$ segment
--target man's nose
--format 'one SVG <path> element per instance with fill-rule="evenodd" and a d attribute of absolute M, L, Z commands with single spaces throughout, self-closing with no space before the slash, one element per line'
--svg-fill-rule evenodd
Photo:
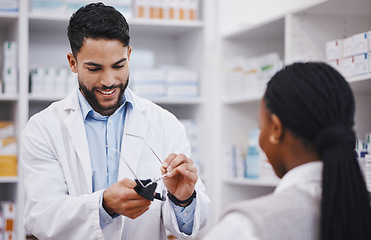
<path fill-rule="evenodd" d="M 105 71 L 102 75 L 101 77 L 100 84 L 104 86 L 109 87 L 115 84 L 115 76 L 113 72 L 111 71 Z"/>

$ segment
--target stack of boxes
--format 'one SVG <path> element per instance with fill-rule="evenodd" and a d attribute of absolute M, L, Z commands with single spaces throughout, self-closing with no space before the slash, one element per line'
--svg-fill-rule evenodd
<path fill-rule="evenodd" d="M 158 69 L 148 69 L 146 70 L 135 70 L 131 75 L 131 81 L 130 83 L 132 88 L 135 93 L 143 97 L 154 98 L 160 98 L 165 97 L 166 89 L 165 71 Z"/>
<path fill-rule="evenodd" d="M 326 43 L 326 57 L 328 64 L 332 66 L 342 74 L 343 76 L 348 78 L 361 75 L 371 73 L 371 62 L 370 58 L 371 52 L 371 31 L 360 33 L 344 39 L 330 41 Z"/>
<path fill-rule="evenodd" d="M 8 95 L 15 95 L 17 92 L 17 46 L 16 42 L 12 41 L 6 41 L 3 46 L 3 53 L 2 84 L 1 82 L 2 89 L 1 93 Z"/>
<path fill-rule="evenodd" d="M 13 122 L 9 121 L 1 121 L 0 124 L 0 177 L 7 176 L 17 176 L 17 145 L 15 135 L 15 127 Z"/>
<path fill-rule="evenodd" d="M 226 82 L 226 95 L 233 98 L 236 97 L 256 96 L 257 93 L 262 93 L 265 89 L 267 81 L 278 71 L 282 69 L 283 63 L 280 59 L 278 53 L 273 52 L 262 56 L 249 58 L 241 57 L 237 57 L 233 58 L 227 63 Z"/>
<path fill-rule="evenodd" d="M 198 79 L 198 75 L 196 71 L 179 66 L 163 66 L 156 69 L 139 69 L 133 70 L 131 76 L 130 85 L 135 93 L 143 97 L 150 98 L 195 98 L 199 96 Z"/>
<path fill-rule="evenodd" d="M 198 8 L 199 4 L 198 0 L 135 0 L 135 18 L 154 19 L 182 20 L 190 20 L 188 21 L 198 20 Z"/>
<path fill-rule="evenodd" d="M 70 69 L 62 67 L 39 67 L 31 69 L 30 74 L 30 91 L 31 95 L 35 95 L 39 96 L 46 95 L 50 96 L 63 97 L 69 93 L 77 84 L 77 74 L 73 73 Z"/>

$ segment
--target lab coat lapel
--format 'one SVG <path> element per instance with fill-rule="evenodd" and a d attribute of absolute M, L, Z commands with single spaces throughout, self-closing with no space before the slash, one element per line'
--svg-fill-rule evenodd
<path fill-rule="evenodd" d="M 81 164 L 85 174 L 85 179 L 89 192 L 92 192 L 92 174 L 91 163 L 90 159 L 89 148 L 84 124 L 80 107 L 78 101 L 77 94 L 76 90 L 72 92 L 74 93 L 70 95 L 67 100 L 66 103 L 65 111 L 69 111 L 69 112 L 65 119 L 65 123 L 70 137 L 71 137 L 72 142 Z"/>
<path fill-rule="evenodd" d="M 134 172 L 137 173 L 140 157 L 144 143 L 143 139 L 136 137 L 125 135 L 129 134 L 141 137 L 145 139 L 148 129 L 149 121 L 143 113 L 139 106 L 133 104 L 133 108 L 128 108 L 127 110 L 125 122 L 124 133 L 122 140 L 121 153 L 123 157 Z M 125 178 L 134 179 L 135 177 L 128 168 L 125 163 L 120 162 L 119 171 L 119 179 Z"/>

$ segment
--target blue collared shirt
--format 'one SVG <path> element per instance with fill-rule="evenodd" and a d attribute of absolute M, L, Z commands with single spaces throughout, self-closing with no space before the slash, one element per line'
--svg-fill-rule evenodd
<path fill-rule="evenodd" d="M 80 91 L 78 90 L 78 97 L 84 121 L 89 147 L 89 151 L 91 159 L 93 192 L 107 188 L 118 181 L 119 155 L 114 149 L 121 151 L 121 145 L 127 108 L 133 108 L 130 94 L 125 91 L 120 107 L 110 116 L 103 116 L 92 109 L 92 108 Z M 195 199 L 190 205 L 184 208 L 177 206 L 171 203 L 175 211 L 176 216 L 180 231 L 189 235 L 192 233 L 194 214 L 196 203 Z M 100 207 L 99 211 L 101 228 L 112 222 L 112 218 L 104 209 L 102 204 L 103 196 L 103 191 L 100 200 Z M 102 161 L 102 159 L 106 159 L 106 161 Z"/>

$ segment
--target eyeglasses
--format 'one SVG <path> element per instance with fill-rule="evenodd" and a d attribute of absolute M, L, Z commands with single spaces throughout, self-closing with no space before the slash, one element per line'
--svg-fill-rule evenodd
<path fill-rule="evenodd" d="M 162 194 L 157 193 L 153 196 L 152 194 L 155 190 L 157 186 L 157 182 L 161 180 L 165 177 L 166 177 L 168 173 L 163 174 L 161 177 L 157 178 L 150 179 L 144 180 L 140 180 L 127 162 L 122 155 L 118 150 L 107 145 L 104 146 L 114 151 L 119 154 L 120 158 L 126 165 L 135 178 L 137 185 L 134 189 L 141 196 L 152 201 L 154 197 L 155 198 L 162 201 L 166 200 L 165 194 L 160 195 Z M 152 148 L 143 137 L 131 134 L 125 134 L 125 135 L 142 139 L 142 140 L 145 144 L 151 151 L 161 164 L 163 163 L 163 162 L 158 156 Z"/>

